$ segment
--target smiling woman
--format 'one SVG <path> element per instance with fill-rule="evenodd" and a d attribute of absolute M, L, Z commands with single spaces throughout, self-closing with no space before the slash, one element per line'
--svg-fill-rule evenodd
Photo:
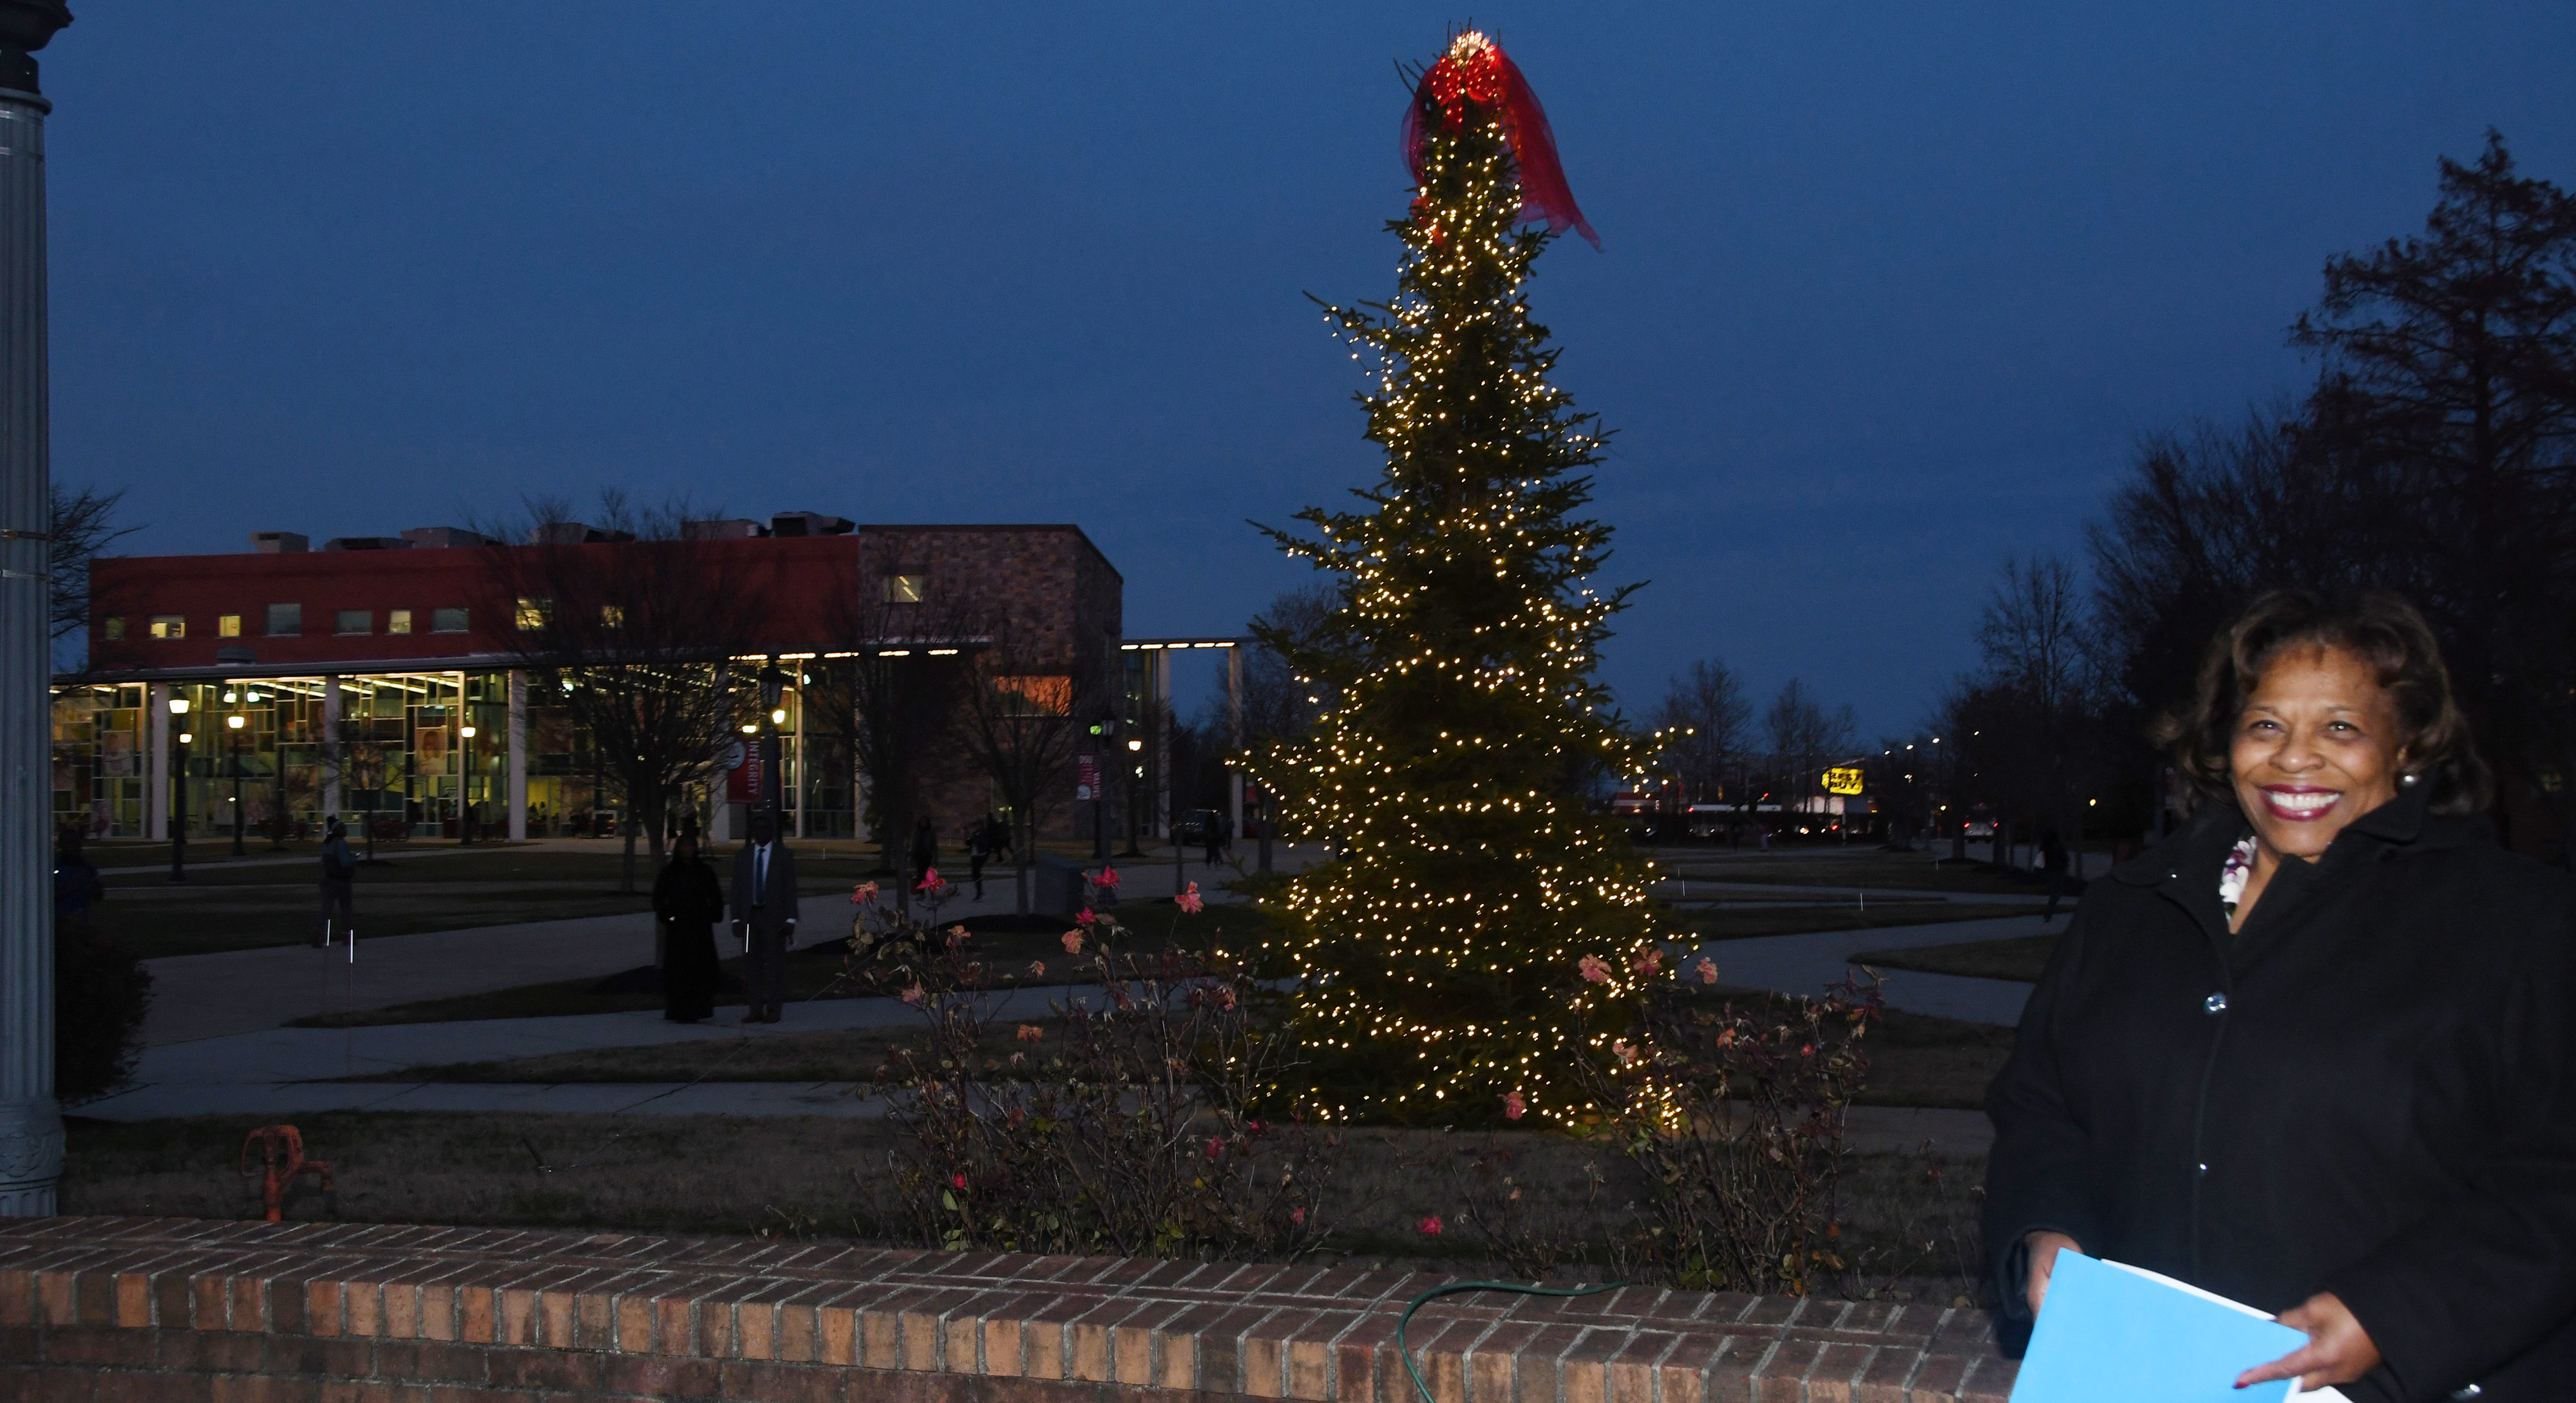
<path fill-rule="evenodd" d="M 2298 1376 L 2362 1399 L 2560 1399 L 2576 1369 L 2576 881 L 2500 850 L 2481 816 L 2491 792 L 2431 634 L 2412 606 L 2385 593 L 2338 600 L 2290 590 L 2260 598 L 2213 644 L 2190 709 L 2163 728 L 2175 762 L 2201 801 L 2185 831 L 2094 885 L 2028 1004 L 2011 1059 L 1988 1095 L 1998 1137 L 1990 1163 L 1986 1229 L 2008 1315 L 2039 1310 L 2057 1254 L 2069 1248 L 2146 1267 L 2263 1308 L 2311 1335 L 2309 1346 L 2245 1373 L 2241 1383 Z"/>

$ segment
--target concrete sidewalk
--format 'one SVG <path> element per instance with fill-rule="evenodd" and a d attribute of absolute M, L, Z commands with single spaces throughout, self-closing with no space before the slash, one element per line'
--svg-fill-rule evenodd
<path fill-rule="evenodd" d="M 647 912 L 512 924 L 368 939 L 364 905 L 359 906 L 355 960 L 344 945 L 325 950 L 302 944 L 147 960 L 157 991 L 143 1030 L 145 1045 L 155 1047 L 277 1027 L 294 1019 L 483 993 L 533 984 L 606 976 L 652 962 L 653 920 Z M 803 895 L 798 909 L 801 945 L 846 937 L 854 912 L 845 894 Z M 1147 911 L 1171 893 L 1173 864 L 1166 860 L 1120 867 L 1128 909 Z M 1011 875 L 988 872 L 983 900 L 962 893 L 941 908 L 941 920 L 1008 913 L 1017 909 Z M 1273 858 L 1280 870 L 1298 870 L 1320 850 L 1313 845 L 1279 844 Z M 1201 882 L 1208 901 L 1221 904 L 1235 900 L 1192 859 L 1183 880 Z M 1218 869 L 1221 880 L 1237 876 L 1231 869 Z M 942 875 L 956 882 L 962 871 Z"/>
<path fill-rule="evenodd" d="M 1911 948 L 2045 934 L 2066 929 L 2064 924 L 2044 925 L 2034 915 L 1837 932 L 1761 937 L 1705 943 L 1688 958 L 1691 963 L 1704 955 L 1717 965 L 1721 983 L 1812 996 L 1854 972 L 1849 957 L 1859 952 Z M 1884 999 L 1891 1008 L 2010 1027 L 2016 1025 L 2033 986 L 2024 983 L 1899 970 L 1882 970 Z"/>
<path fill-rule="evenodd" d="M 729 1013 L 699 1024 L 675 1024 L 650 1011 L 331 1029 L 272 1028 L 147 1049 L 131 1089 L 73 1108 L 80 1115 L 116 1121 L 192 1115 L 338 1109 L 439 1109 L 457 1084 L 331 1081 L 462 1062 L 508 1060 L 583 1049 L 742 1041 L 817 1032 L 914 1026 L 923 1013 L 892 998 L 807 1000 L 789 1005 L 779 1025 L 742 1025 Z M 507 1099 L 515 1108 L 581 1110 L 648 1099 L 656 1088 L 619 1083 L 555 1087 L 513 1085 L 480 1093 L 488 1100 Z M 992 1016 L 1025 1019 L 1047 1016 L 1065 997 L 1099 996 L 1097 988 L 997 990 Z M 707 1083 L 720 1088 L 749 1083 Z"/>

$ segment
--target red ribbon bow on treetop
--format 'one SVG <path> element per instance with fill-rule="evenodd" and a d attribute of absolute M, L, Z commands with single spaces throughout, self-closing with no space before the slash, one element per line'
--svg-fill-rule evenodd
<path fill-rule="evenodd" d="M 1509 57 L 1482 32 L 1468 31 L 1455 37 L 1447 53 L 1424 74 L 1405 120 L 1404 139 L 1407 162 L 1419 186 L 1422 180 L 1427 111 L 1436 109 L 1445 128 L 1455 131 L 1465 119 L 1468 104 L 1499 109 L 1506 139 L 1515 157 L 1523 199 L 1522 219 L 1545 222 L 1554 233 L 1570 227 L 1598 249 L 1601 242 L 1578 208 L 1561 167 L 1548 120 L 1530 85 Z"/>

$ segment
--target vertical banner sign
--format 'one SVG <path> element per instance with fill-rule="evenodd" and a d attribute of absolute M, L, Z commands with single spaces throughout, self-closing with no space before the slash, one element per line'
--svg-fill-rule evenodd
<path fill-rule="evenodd" d="M 1077 801 L 1092 800 L 1100 795 L 1101 789 L 1097 754 L 1082 753 L 1077 755 L 1077 791 L 1075 797 Z"/>
<path fill-rule="evenodd" d="M 764 796 L 763 775 L 764 746 L 755 744 L 735 747 L 741 757 L 727 773 L 726 796 L 728 802 L 754 804 L 761 802 Z"/>

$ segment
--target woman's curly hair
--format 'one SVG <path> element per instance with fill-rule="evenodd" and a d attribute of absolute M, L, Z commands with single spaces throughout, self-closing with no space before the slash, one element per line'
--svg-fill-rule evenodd
<path fill-rule="evenodd" d="M 2430 787 L 2430 807 L 2436 814 L 2465 815 L 2484 811 L 2493 799 L 2492 776 L 2475 749 L 2467 720 L 2457 705 L 2437 641 L 2421 614 L 2406 599 L 2384 590 L 2332 595 L 2301 589 L 2281 589 L 2260 595 L 2214 639 L 2199 672 L 2195 695 L 2182 709 L 2161 719 L 2152 731 L 2195 792 L 2195 801 L 2234 800 L 2230 760 L 2233 738 L 2248 697 L 2271 662 L 2288 649 L 2321 645 L 2346 652 L 2368 665 L 2397 706 L 2405 773 Z"/>

